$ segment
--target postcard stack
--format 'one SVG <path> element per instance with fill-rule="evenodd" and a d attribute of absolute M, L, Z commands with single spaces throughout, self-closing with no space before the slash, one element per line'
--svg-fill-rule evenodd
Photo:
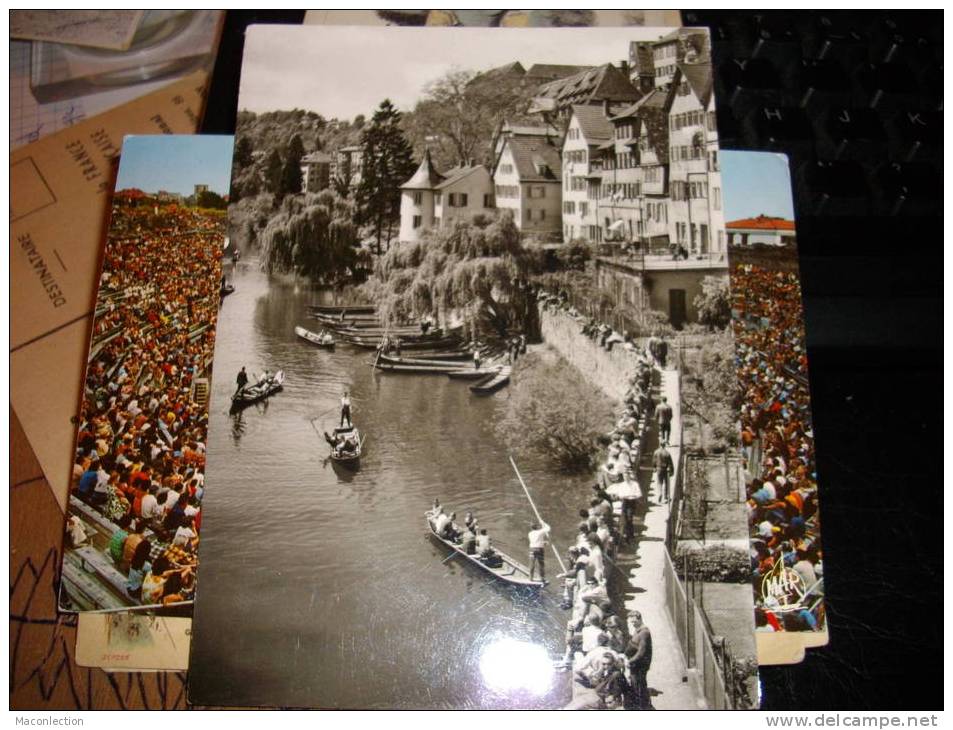
<path fill-rule="evenodd" d="M 709 37 L 693 28 L 512 29 L 255 26 L 247 34 L 235 140 L 215 137 L 136 137 L 125 140 L 98 296 L 70 499 L 60 607 L 84 613 L 88 664 L 116 668 L 189 668 L 189 697 L 195 705 L 345 708 L 751 709 L 758 705 L 758 664 L 799 661 L 805 647 L 826 643 L 817 485 L 789 170 L 784 157 L 719 149 Z"/>

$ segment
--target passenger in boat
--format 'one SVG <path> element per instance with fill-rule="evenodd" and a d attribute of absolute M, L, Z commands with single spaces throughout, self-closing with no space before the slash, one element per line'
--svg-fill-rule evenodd
<path fill-rule="evenodd" d="M 432 508 L 425 513 L 428 519 L 428 520 L 432 521 L 442 510 L 439 499 L 435 498 L 433 502 Z"/>
<path fill-rule="evenodd" d="M 476 523 L 476 519 L 473 514 L 472 511 L 468 511 L 465 516 L 465 527 L 468 529 L 472 528 Z"/>
<path fill-rule="evenodd" d="M 400 337 L 395 337 L 394 350 L 397 357 L 401 357 L 401 341 Z"/>
<path fill-rule="evenodd" d="M 446 514 L 441 507 L 440 511 L 433 520 L 433 528 L 437 535 L 444 538 L 450 525 L 452 520 L 451 516 Z"/>
<path fill-rule="evenodd" d="M 465 529 L 461 538 L 460 547 L 467 555 L 473 555 L 476 550 L 476 542 L 477 538 L 476 529 L 476 524 L 475 522 Z"/>
<path fill-rule="evenodd" d="M 343 427 L 346 420 L 348 427 L 353 427 L 351 420 L 351 401 L 347 390 L 345 390 L 341 399 L 341 415 L 340 426 Z"/>
<path fill-rule="evenodd" d="M 455 542 L 462 532 L 456 522 L 456 512 L 452 512 L 449 516 L 449 519 L 446 523 L 442 532 L 438 533 L 440 536 Z"/>
<path fill-rule="evenodd" d="M 494 553 L 486 528 L 481 528 L 476 539 L 476 546 L 477 554 L 482 558 L 488 558 Z"/>

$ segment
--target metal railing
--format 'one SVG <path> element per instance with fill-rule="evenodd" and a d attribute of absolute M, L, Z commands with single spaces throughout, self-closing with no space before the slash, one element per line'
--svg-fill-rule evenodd
<path fill-rule="evenodd" d="M 697 604 L 692 594 L 691 583 L 682 579 L 687 571 L 687 556 L 682 578 L 677 572 L 667 549 L 664 553 L 663 576 L 667 609 L 675 629 L 686 666 L 695 669 L 709 709 L 745 709 L 750 704 L 743 687 L 734 680 L 737 663 L 728 646 L 723 640 L 713 638 L 709 623 L 702 607 Z"/>

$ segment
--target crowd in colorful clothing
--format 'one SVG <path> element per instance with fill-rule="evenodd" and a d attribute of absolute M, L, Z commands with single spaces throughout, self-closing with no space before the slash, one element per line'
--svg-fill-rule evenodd
<path fill-rule="evenodd" d="M 736 265 L 731 274 L 733 320 L 739 376 L 743 393 L 742 440 L 749 478 L 747 503 L 751 530 L 751 551 L 759 630 L 772 631 L 821 627 L 823 576 L 813 438 L 800 287 L 797 273 L 771 270 L 750 264 Z M 789 591 L 765 591 L 765 576 L 778 576 L 781 569 L 790 569 L 797 576 L 793 586 L 790 577 L 773 585 L 789 587 Z"/>
<path fill-rule="evenodd" d="M 224 236 L 224 219 L 175 206 L 156 208 L 119 202 L 115 205 L 105 254 L 77 442 L 72 495 L 96 511 L 114 528 L 104 549 L 126 580 L 126 596 L 144 604 L 177 603 L 190 599 L 195 587 L 196 550 L 201 521 L 208 414 L 206 404 L 196 400 L 196 379 L 206 376 L 211 364 L 219 296 L 221 242 Z M 95 536 L 80 511 L 72 509 L 67 531 L 68 546 L 76 548 L 95 543 Z"/>

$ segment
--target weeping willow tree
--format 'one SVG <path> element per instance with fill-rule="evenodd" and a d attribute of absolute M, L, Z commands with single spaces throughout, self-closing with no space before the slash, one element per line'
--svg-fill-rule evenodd
<path fill-rule="evenodd" d="M 268 223 L 260 235 L 262 268 L 271 273 L 295 273 L 310 277 L 316 281 L 329 281 L 352 273 L 358 259 L 359 231 L 353 220 L 354 212 L 353 205 L 330 190 L 324 190 L 319 193 L 286 197 L 279 210 Z"/>
<path fill-rule="evenodd" d="M 520 235 L 509 213 L 495 217 L 479 214 L 468 221 L 458 220 L 446 228 L 429 232 L 420 241 L 400 244 L 378 259 L 374 275 L 363 287 L 368 300 L 377 302 L 380 315 L 388 322 L 412 321 L 424 317 L 430 317 L 444 325 L 462 322 L 471 338 L 485 333 L 501 336 L 524 331 L 531 337 L 538 335 L 538 319 L 534 296 L 525 279 L 529 261 L 520 241 Z"/>

